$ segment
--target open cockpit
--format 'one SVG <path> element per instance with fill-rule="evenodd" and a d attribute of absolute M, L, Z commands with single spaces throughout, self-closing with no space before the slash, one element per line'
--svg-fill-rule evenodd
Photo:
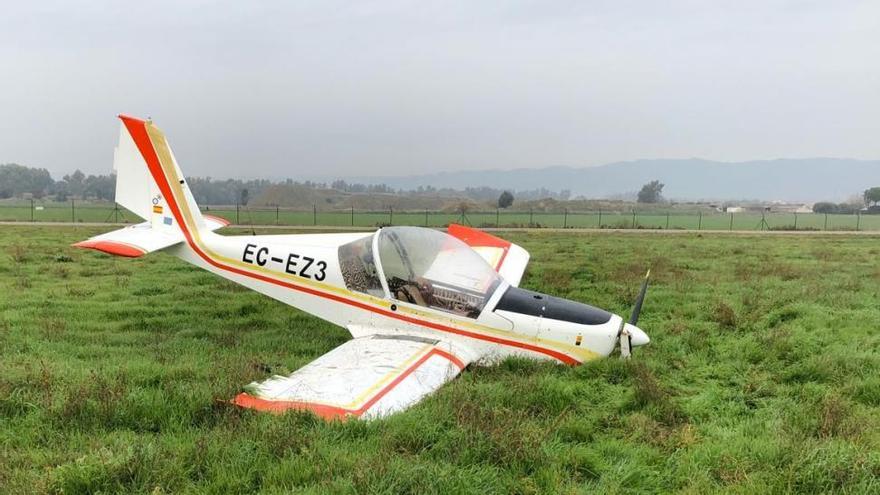
<path fill-rule="evenodd" d="M 501 278 L 493 268 L 469 246 L 455 237 L 435 230 L 413 227 L 387 227 L 374 234 L 339 247 L 339 257 L 343 278 L 348 289 L 366 293 L 376 296 L 384 295 L 396 300 L 472 318 L 478 317 L 488 299 L 501 282 Z"/>

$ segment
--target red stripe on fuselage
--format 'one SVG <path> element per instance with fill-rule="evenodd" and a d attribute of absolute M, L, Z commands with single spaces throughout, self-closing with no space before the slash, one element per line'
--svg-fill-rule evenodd
<path fill-rule="evenodd" d="M 193 239 L 163 171 L 157 154 L 153 147 L 144 121 L 121 115 L 120 116 L 142 155 L 152 175 L 168 204 L 190 247 L 209 264 L 223 270 L 306 293 L 333 300 L 392 318 L 440 331 L 535 352 L 549 356 L 569 365 L 581 364 L 580 362 L 568 355 L 561 352 L 524 343 L 472 332 L 406 316 L 332 294 L 287 282 L 219 263 L 202 251 Z"/>

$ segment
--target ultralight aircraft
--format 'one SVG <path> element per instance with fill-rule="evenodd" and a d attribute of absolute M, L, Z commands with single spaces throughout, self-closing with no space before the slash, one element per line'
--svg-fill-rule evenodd
<path fill-rule="evenodd" d="M 367 233 L 223 236 L 213 232 L 229 222 L 201 213 L 162 131 L 151 122 L 121 115 L 119 142 L 115 152 L 116 202 L 146 221 L 74 244 L 119 256 L 136 257 L 160 250 L 348 330 L 353 338 L 287 376 L 273 376 L 260 383 L 252 383 L 231 401 L 239 406 L 264 411 L 307 410 L 326 418 L 381 418 L 411 406 L 459 374 L 468 365 L 492 364 L 511 355 L 574 364 L 611 354 L 619 346 L 622 357 L 630 356 L 632 347 L 646 345 L 650 338 L 636 325 L 647 288 L 646 275 L 629 320 L 586 304 L 518 288 L 530 255 L 524 248 L 480 230 L 453 224 L 444 232 L 427 228 L 394 226 Z"/>

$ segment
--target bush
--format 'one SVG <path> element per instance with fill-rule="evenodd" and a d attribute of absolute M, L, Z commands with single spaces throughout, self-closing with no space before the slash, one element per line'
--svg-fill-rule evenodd
<path fill-rule="evenodd" d="M 812 209 L 814 213 L 827 214 L 855 214 L 861 209 L 861 205 L 858 204 L 842 203 L 837 204 L 832 202 L 818 202 L 814 204 Z"/>
<path fill-rule="evenodd" d="M 723 301 L 719 301 L 715 306 L 712 318 L 722 329 L 733 330 L 737 328 L 737 318 L 734 309 Z"/>
<path fill-rule="evenodd" d="M 815 213 L 820 213 L 829 214 L 836 213 L 837 209 L 837 204 L 830 202 L 818 202 L 813 205 L 812 210 Z"/>

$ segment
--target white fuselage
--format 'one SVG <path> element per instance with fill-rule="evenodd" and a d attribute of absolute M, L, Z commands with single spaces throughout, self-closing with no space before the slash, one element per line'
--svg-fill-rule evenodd
<path fill-rule="evenodd" d="M 518 284 L 529 254 L 518 246 L 473 229 L 449 226 L 472 244 L 452 234 L 412 227 L 389 227 L 372 236 L 368 233 L 247 236 L 223 236 L 213 233 L 217 219 L 210 224 L 200 210 L 162 132 L 150 122 L 121 115 L 120 139 L 113 159 L 118 174 L 116 200 L 147 222 L 141 228 L 123 229 L 89 241 L 88 247 L 126 256 L 136 256 L 163 249 L 209 271 L 349 330 L 353 336 L 400 333 L 424 335 L 456 343 L 473 350 L 474 358 L 463 361 L 493 361 L 506 356 L 519 355 L 574 364 L 611 353 L 619 337 L 627 331 L 620 317 L 585 305 L 511 287 L 508 280 Z M 644 333 L 632 326 L 633 344 L 648 343 Z M 499 259 L 490 264 L 477 250 L 495 251 Z"/>
<path fill-rule="evenodd" d="M 509 286 L 504 282 L 496 288 L 477 318 L 472 318 L 392 299 L 384 282 L 382 295 L 372 295 L 347 289 L 341 273 L 338 252 L 339 246 L 372 235 L 367 233 L 237 236 L 224 236 L 203 232 L 197 242 L 182 244 L 173 248 L 173 253 L 185 260 L 232 281 L 349 330 L 354 337 L 378 333 L 391 334 L 397 332 L 444 338 L 475 350 L 483 363 L 491 363 L 508 356 L 522 356 L 541 359 L 554 359 L 571 365 L 613 352 L 622 320 L 617 314 L 601 325 L 588 325 L 493 309 Z"/>

